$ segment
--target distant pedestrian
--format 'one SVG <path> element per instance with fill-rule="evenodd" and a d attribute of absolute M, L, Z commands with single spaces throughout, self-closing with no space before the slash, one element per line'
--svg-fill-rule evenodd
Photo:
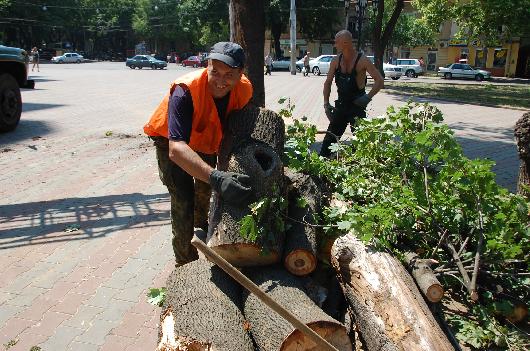
<path fill-rule="evenodd" d="M 425 63 L 423 57 L 420 57 L 418 61 L 419 61 L 420 65 L 420 66 L 424 72 L 425 70 Z"/>
<path fill-rule="evenodd" d="M 304 69 L 303 75 L 305 76 L 309 76 L 310 68 L 309 63 L 310 59 L 309 55 L 310 53 L 311 52 L 307 51 L 303 59 Z"/>
<path fill-rule="evenodd" d="M 265 66 L 266 68 L 265 75 L 269 74 L 270 75 L 271 75 L 272 65 L 273 60 L 269 52 L 265 58 Z"/>
<path fill-rule="evenodd" d="M 171 55 L 169 53 L 166 58 L 167 59 L 167 63 L 170 63 L 171 59 Z"/>
<path fill-rule="evenodd" d="M 34 71 L 35 66 L 37 67 L 37 71 L 40 72 L 39 61 L 40 60 L 39 53 L 37 47 L 33 47 L 31 51 L 33 65 L 32 67 L 32 71 Z"/>

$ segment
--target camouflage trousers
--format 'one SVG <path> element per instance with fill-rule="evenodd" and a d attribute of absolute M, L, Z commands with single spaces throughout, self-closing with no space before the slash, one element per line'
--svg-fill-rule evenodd
<path fill-rule="evenodd" d="M 208 223 L 208 218 L 209 202 L 211 194 L 211 189 L 210 185 L 192 177 L 181 168 L 169 159 L 169 140 L 163 137 L 151 137 L 155 144 L 159 171 L 159 175 L 162 182 L 168 189 L 170 195 L 171 205 L 172 243 L 176 261 L 176 265 L 181 265 L 197 259 L 198 255 L 197 251 L 190 243 L 193 236 L 194 227 L 198 227 L 207 231 Z M 216 156 L 198 153 L 201 158 L 212 167 L 215 167 L 216 161 Z"/>

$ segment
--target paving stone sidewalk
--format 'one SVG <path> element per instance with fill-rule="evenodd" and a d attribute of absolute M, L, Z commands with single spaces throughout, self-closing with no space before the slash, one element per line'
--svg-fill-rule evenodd
<path fill-rule="evenodd" d="M 173 266 L 173 255 L 170 242 L 169 201 L 166 189 L 160 184 L 153 148 L 141 132 L 141 127 L 166 90 L 170 81 L 190 70 L 170 65 L 169 71 L 127 70 L 122 63 L 93 63 L 84 65 L 44 65 L 36 76 L 37 89 L 23 91 L 24 114 L 18 129 L 13 133 L 0 135 L 0 280 L 0 346 L 17 341 L 9 350 L 28 351 L 34 345 L 45 351 L 80 350 L 153 350 L 156 344 L 160 308 L 148 304 L 145 297 L 148 287 L 162 287 Z M 493 158 L 497 163 L 495 170 L 500 183 L 514 191 L 518 164 L 513 137 L 513 124 L 522 115 L 521 111 L 439 102 L 434 102 L 442 111 L 469 156 Z M 296 105 L 295 116 L 306 116 L 322 130 L 327 126 L 322 107 L 322 85 L 325 77 L 292 75 L 285 72 L 274 72 L 266 81 L 267 107 L 277 110 L 279 97 L 290 97 Z M 381 115 L 390 104 L 402 105 L 406 100 L 382 93 L 376 96 L 370 106 L 369 116 Z"/>

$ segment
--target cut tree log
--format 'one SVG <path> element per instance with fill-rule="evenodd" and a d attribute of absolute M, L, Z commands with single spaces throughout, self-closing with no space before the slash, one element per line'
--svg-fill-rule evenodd
<path fill-rule="evenodd" d="M 277 155 L 283 155 L 285 139 L 285 125 L 283 119 L 275 112 L 264 108 L 260 108 L 249 104 L 243 109 L 231 112 L 228 118 L 228 125 L 225 129 L 218 156 L 218 169 L 223 170 L 228 169 L 228 165 L 229 159 L 233 151 L 239 148 L 241 144 L 249 143 L 249 141 L 260 141 L 268 145 L 275 151 Z"/>
<path fill-rule="evenodd" d="M 206 260 L 200 259 L 179 267 L 174 270 L 168 278 L 166 285 L 166 298 L 162 308 L 159 329 L 158 351 L 195 351 L 220 350 L 231 351 L 236 350 L 253 351 L 254 347 L 250 336 L 247 332 L 247 324 L 241 310 L 241 288 L 234 280 L 220 269 Z"/>
<path fill-rule="evenodd" d="M 523 186 L 530 186 L 530 112 L 526 112 L 516 123 L 514 131 L 518 153 L 520 161 L 518 180 L 517 189 L 517 193 L 529 198 L 530 198 L 530 193 Z"/>
<path fill-rule="evenodd" d="M 345 296 L 352 309 L 357 326 L 368 351 L 394 350 L 413 351 L 426 350 L 439 351 L 454 350 L 432 315 L 423 298 L 412 278 L 397 259 L 388 254 L 374 251 L 367 247 L 352 234 L 348 233 L 336 240 L 333 246 L 331 259 L 339 278 Z"/>
<path fill-rule="evenodd" d="M 258 237 L 256 243 L 243 239 L 240 234 L 240 222 L 242 218 L 250 213 L 249 204 L 261 200 L 266 197 L 272 198 L 279 196 L 284 197 L 285 189 L 283 179 L 283 165 L 279 156 L 283 153 L 283 148 L 285 128 L 283 120 L 274 112 L 248 105 L 245 109 L 232 113 L 229 118 L 229 127 L 224 136 L 220 147 L 218 170 L 247 174 L 250 178 L 249 182 L 253 192 L 252 198 L 246 203 L 242 203 L 235 206 L 225 203 L 219 196 L 214 196 L 210 212 L 208 235 L 208 245 L 233 265 L 241 267 L 265 265 L 278 262 L 281 258 L 285 233 L 281 230 L 277 230 L 277 216 L 269 215 L 263 216 L 263 220 L 260 224 L 269 235 Z M 276 204 L 269 209 L 269 213 L 280 212 Z"/>
<path fill-rule="evenodd" d="M 436 263 L 433 259 L 421 259 L 414 253 L 410 252 L 405 255 L 405 259 L 420 290 L 429 301 L 435 303 L 439 302 L 442 298 L 444 294 L 444 289 L 434 274 L 431 268 L 431 264 Z"/>
<path fill-rule="evenodd" d="M 259 224 L 269 235 L 260 235 L 255 242 L 244 239 L 240 233 L 240 222 L 244 216 L 250 214 L 249 203 L 236 206 L 226 203 L 219 197 L 215 197 L 211 207 L 208 237 L 208 245 L 229 262 L 237 267 L 266 265 L 278 262 L 281 258 L 285 234 L 283 230 L 276 230 L 278 217 L 271 214 L 276 212 L 280 213 L 277 202 L 269 208 L 268 212 Z M 233 153 L 230 159 L 227 171 L 247 174 L 250 178 L 249 182 L 253 192 L 250 203 L 259 201 L 266 197 L 272 198 L 284 193 L 283 178 L 283 168 L 281 160 L 271 147 L 260 142 L 250 142 L 243 145 Z"/>
<path fill-rule="evenodd" d="M 309 274 L 315 270 L 317 263 L 317 246 L 319 234 L 319 229 L 315 226 L 318 222 L 317 218 L 322 208 L 321 203 L 323 194 L 320 188 L 311 176 L 285 169 L 285 175 L 289 179 L 288 190 L 288 220 L 285 222 L 291 227 L 286 232 L 284 251 L 284 265 L 288 271 L 295 275 L 301 276 Z"/>
<path fill-rule="evenodd" d="M 284 306 L 301 321 L 340 351 L 352 351 L 352 345 L 348 335 L 346 327 L 325 313 L 306 295 L 302 279 L 292 275 L 281 267 L 272 266 L 256 268 L 247 271 L 248 276 L 275 301 Z M 250 331 L 260 351 L 293 351 L 297 350 L 312 351 L 322 350 L 313 341 L 277 314 L 270 311 L 256 296 L 245 291 L 243 295 L 244 313 L 250 325 Z"/>

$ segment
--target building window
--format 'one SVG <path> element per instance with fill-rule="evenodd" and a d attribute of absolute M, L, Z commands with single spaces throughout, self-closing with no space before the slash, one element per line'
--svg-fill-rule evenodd
<path fill-rule="evenodd" d="M 493 66 L 495 68 L 504 68 L 506 64 L 507 50 L 508 49 L 495 49 L 494 53 Z"/>
<path fill-rule="evenodd" d="M 408 58 L 406 59 L 410 58 L 410 48 L 402 48 L 401 51 L 401 55 L 400 55 L 401 57 L 399 58 Z"/>

